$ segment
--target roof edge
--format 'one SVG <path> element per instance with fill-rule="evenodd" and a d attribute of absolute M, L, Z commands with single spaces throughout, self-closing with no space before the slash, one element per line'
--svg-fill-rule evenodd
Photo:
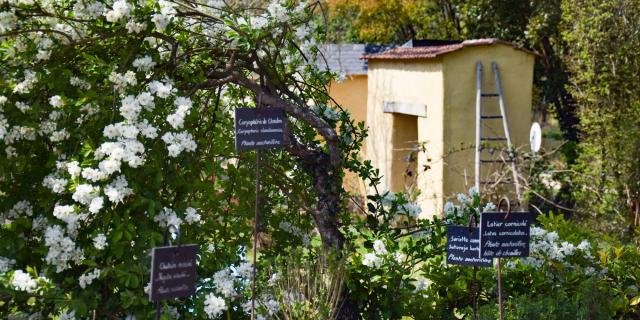
<path fill-rule="evenodd" d="M 507 45 L 515 49 L 535 56 L 539 56 L 538 53 L 522 47 L 512 42 L 501 40 L 494 38 L 485 38 L 483 39 L 477 39 L 465 40 L 458 44 L 454 44 L 437 46 L 415 47 L 405 48 L 400 47 L 384 51 L 380 53 L 368 54 L 361 56 L 360 59 L 367 60 L 419 60 L 436 58 L 446 54 L 464 49 L 465 47 L 486 46 L 497 44 Z"/>

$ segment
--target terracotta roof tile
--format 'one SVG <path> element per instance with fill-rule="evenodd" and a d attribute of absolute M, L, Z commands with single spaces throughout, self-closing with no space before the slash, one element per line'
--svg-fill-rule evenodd
<path fill-rule="evenodd" d="M 496 39 L 476 39 L 472 40 L 466 40 L 460 43 L 439 45 L 432 45 L 412 47 L 401 47 L 395 48 L 379 53 L 364 55 L 361 58 L 366 60 L 417 59 L 431 59 L 452 52 L 460 50 L 466 47 L 481 46 L 497 44 L 502 44 L 511 46 L 516 49 L 535 55 L 535 53 L 526 49 L 519 47 L 513 43 Z"/>

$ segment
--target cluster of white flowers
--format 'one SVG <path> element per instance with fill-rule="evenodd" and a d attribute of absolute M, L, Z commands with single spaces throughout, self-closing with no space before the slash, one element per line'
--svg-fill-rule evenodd
<path fill-rule="evenodd" d="M 56 204 L 54 208 L 53 215 L 57 218 L 63 221 L 67 224 L 67 232 L 72 235 L 76 234 L 79 221 L 86 219 L 87 215 L 85 214 L 76 214 L 73 206 L 67 205 L 62 205 Z"/>
<path fill-rule="evenodd" d="M 286 221 L 281 221 L 279 225 L 279 228 L 301 239 L 303 243 L 305 246 L 309 246 L 311 242 L 310 243 L 310 238 L 308 234 L 298 227 Z"/>
<path fill-rule="evenodd" d="M 77 186 L 75 191 L 72 196 L 73 200 L 81 204 L 89 206 L 89 211 L 92 213 L 98 213 L 102 209 L 104 202 L 104 198 L 100 196 L 100 187 L 88 184 L 81 184 Z"/>
<path fill-rule="evenodd" d="M 403 213 L 413 218 L 417 218 L 422 211 L 421 207 L 416 203 L 410 202 L 406 202 L 396 208 L 396 213 Z M 399 196 L 394 193 L 390 191 L 386 191 L 383 195 L 381 199 L 381 204 L 389 210 L 393 205 L 396 201 L 403 200 L 403 196 Z"/>
<path fill-rule="evenodd" d="M 75 314 L 75 310 L 70 311 L 64 312 L 60 314 L 58 319 L 61 320 L 76 320 Z"/>
<path fill-rule="evenodd" d="M 88 285 L 90 285 L 93 281 L 99 277 L 101 273 L 99 269 L 95 269 L 91 272 L 87 273 L 81 275 L 78 280 L 79 284 L 79 285 L 83 290 Z"/>
<path fill-rule="evenodd" d="M 235 288 L 235 279 L 230 268 L 225 268 L 215 273 L 212 278 L 213 284 L 219 294 L 226 298 L 234 298 L 237 294 Z"/>
<path fill-rule="evenodd" d="M 12 269 L 16 262 L 14 259 L 10 259 L 5 257 L 0 256 L 0 274 L 6 273 L 7 272 Z"/>
<path fill-rule="evenodd" d="M 147 55 L 143 57 L 135 59 L 132 64 L 138 71 L 142 71 L 146 72 L 153 68 L 156 64 L 151 57 Z"/>
<path fill-rule="evenodd" d="M 185 211 L 185 221 L 190 224 L 199 223 L 201 223 L 201 215 L 197 213 L 197 209 L 190 207 L 188 207 Z"/>
<path fill-rule="evenodd" d="M 245 279 L 250 279 L 252 276 L 253 268 L 253 264 L 249 262 L 244 262 L 239 265 L 239 266 L 235 268 L 235 270 L 238 276 Z"/>
<path fill-rule="evenodd" d="M 189 98 L 181 97 L 176 97 L 174 103 L 177 108 L 175 112 L 171 114 L 167 117 L 167 122 L 175 129 L 180 129 L 184 126 L 184 122 L 185 118 L 189 113 L 192 107 L 192 102 Z"/>
<path fill-rule="evenodd" d="M 38 32 L 38 35 L 35 40 L 37 44 L 38 49 L 38 53 L 36 55 L 36 59 L 39 60 L 48 60 L 51 56 L 51 46 L 53 46 L 53 42 L 50 38 L 42 36 L 42 33 Z"/>
<path fill-rule="evenodd" d="M 552 174 L 547 172 L 544 172 L 539 175 L 539 178 L 542 184 L 547 188 L 554 191 L 558 191 L 562 187 L 562 183 L 554 179 Z"/>
<path fill-rule="evenodd" d="M 7 218 L 12 219 L 21 217 L 25 216 L 29 216 L 29 217 L 33 215 L 33 208 L 29 202 L 25 200 L 23 200 L 18 202 L 9 210 L 7 214 Z"/>
<path fill-rule="evenodd" d="M 85 257 L 81 249 L 77 248 L 75 242 L 70 238 L 66 236 L 63 229 L 58 225 L 51 225 L 45 231 L 44 236 L 45 244 L 48 248 L 48 252 L 46 258 L 47 263 L 56 267 L 56 272 L 61 272 L 68 268 L 69 260 L 78 263 Z"/>
<path fill-rule="evenodd" d="M 420 206 L 418 204 L 414 203 L 406 203 L 402 205 L 401 210 L 405 212 L 409 217 L 416 218 L 419 216 L 422 211 Z"/>
<path fill-rule="evenodd" d="M 407 256 L 402 251 L 397 251 L 390 255 L 386 247 L 385 243 L 380 239 L 376 239 L 373 244 L 373 252 L 369 252 L 364 254 L 362 262 L 363 265 L 370 268 L 377 268 L 381 266 L 385 261 L 385 259 L 394 259 L 398 264 L 402 263 L 406 260 Z"/>
<path fill-rule="evenodd" d="M 126 0 L 118 0 L 113 3 L 112 10 L 109 10 L 104 13 L 106 20 L 110 22 L 115 22 L 126 19 L 129 15 L 132 9 L 130 4 L 128 4 Z"/>
<path fill-rule="evenodd" d="M 166 227 L 170 225 L 180 228 L 183 220 L 179 218 L 174 210 L 170 208 L 164 207 L 161 212 L 155 215 L 154 221 L 158 223 L 160 227 Z"/>
<path fill-rule="evenodd" d="M 374 252 L 378 255 L 383 255 L 388 253 L 385 245 L 383 241 L 379 239 L 377 239 L 376 241 L 375 239 L 373 246 Z"/>
<path fill-rule="evenodd" d="M 74 5 L 73 10 L 74 16 L 78 18 L 95 19 L 101 16 L 105 8 L 103 4 L 97 1 L 90 2 L 86 3 L 83 1 L 77 1 Z"/>
<path fill-rule="evenodd" d="M 147 24 L 143 22 L 137 22 L 134 20 L 129 20 L 125 26 L 128 32 L 131 33 L 136 33 L 136 34 L 140 33 L 146 29 L 147 28 Z"/>
<path fill-rule="evenodd" d="M 16 26 L 18 22 L 18 18 L 15 14 L 15 10 L 12 10 L 8 11 L 4 11 L 0 12 L 0 32 L 6 32 L 11 30 L 16 27 Z"/>
<path fill-rule="evenodd" d="M 123 175 L 120 175 L 110 183 L 104 187 L 104 194 L 108 197 L 109 201 L 115 204 L 123 202 L 125 197 L 129 196 L 129 195 L 133 194 L 133 190 L 128 187 L 128 183 L 126 179 Z"/>
<path fill-rule="evenodd" d="M 104 250 L 107 246 L 107 239 L 105 235 L 101 233 L 98 233 L 93 239 L 93 243 L 94 247 L 98 250 Z"/>
<path fill-rule="evenodd" d="M 43 186 L 47 187 L 49 189 L 53 192 L 59 194 L 64 192 L 66 188 L 68 181 L 67 179 L 62 178 L 55 174 L 50 174 L 44 178 L 43 182 Z"/>
<path fill-rule="evenodd" d="M 380 267 L 382 264 L 382 258 L 377 255 L 374 253 L 370 252 L 365 254 L 362 261 L 362 264 L 367 267 L 374 268 Z"/>
<path fill-rule="evenodd" d="M 175 93 L 175 88 L 173 88 L 173 86 L 170 81 L 165 81 L 164 83 L 159 81 L 152 81 L 148 86 L 151 93 L 155 95 L 159 98 L 165 99 L 169 97 L 171 95 Z"/>
<path fill-rule="evenodd" d="M 31 70 L 25 70 L 24 73 L 24 77 L 23 81 L 20 82 L 15 85 L 13 91 L 15 93 L 25 94 L 30 92 L 33 87 L 34 87 L 38 80 L 36 74 L 36 73 Z"/>
<path fill-rule="evenodd" d="M 91 88 L 91 84 L 90 84 L 86 81 L 79 78 L 75 76 L 71 76 L 70 79 L 70 85 L 71 85 L 84 90 L 88 90 Z M 77 2 L 80 3 L 82 2 Z"/>
<path fill-rule="evenodd" d="M 97 160 L 102 160 L 99 164 L 99 169 L 108 176 L 109 175 L 115 172 L 120 172 L 121 162 L 125 162 L 132 168 L 140 167 L 144 163 L 144 159 L 143 155 L 145 151 L 144 145 L 139 141 L 132 139 L 125 140 L 114 142 L 105 142 L 95 151 L 94 156 Z"/>
<path fill-rule="evenodd" d="M 11 284 L 15 289 L 21 291 L 32 292 L 37 289 L 38 285 L 36 279 L 32 278 L 29 274 L 21 270 L 16 270 L 13 274 Z"/>
<path fill-rule="evenodd" d="M 57 108 L 61 107 L 64 105 L 64 101 L 63 101 L 61 96 L 57 95 L 55 95 L 49 98 L 49 104 L 54 107 Z"/>
<path fill-rule="evenodd" d="M 336 121 L 340 119 L 340 116 L 338 112 L 331 107 L 326 105 L 316 105 L 313 110 L 316 114 L 327 120 L 332 121 Z"/>
<path fill-rule="evenodd" d="M 177 133 L 169 132 L 165 133 L 162 137 L 162 139 L 167 145 L 168 155 L 171 157 L 176 157 L 184 151 L 194 152 L 197 148 L 197 145 L 193 139 L 192 135 L 186 131 Z"/>
<path fill-rule="evenodd" d="M 123 74 L 121 74 L 114 71 L 108 77 L 109 81 L 113 83 L 115 89 L 119 92 L 121 92 L 129 86 L 133 86 L 137 84 L 137 80 L 134 71 L 128 71 Z"/>
<path fill-rule="evenodd" d="M 16 108 L 22 113 L 25 113 L 31 109 L 31 106 L 23 102 L 18 101 L 18 102 L 15 103 Z"/>
<path fill-rule="evenodd" d="M 204 303 L 204 310 L 207 315 L 210 319 L 214 319 L 220 316 L 227 308 L 225 300 L 217 296 L 210 292 L 205 298 Z"/>
<path fill-rule="evenodd" d="M 572 267 L 571 263 L 565 259 L 568 257 L 575 256 L 583 257 L 589 261 L 595 261 L 591 253 L 591 245 L 587 240 L 583 240 L 580 244 L 576 245 L 566 241 L 561 241 L 556 231 L 551 232 L 536 226 L 532 226 L 530 232 L 531 236 L 530 249 L 530 256 L 520 260 L 522 264 L 538 268 L 542 267 L 548 261 L 553 261 L 561 263 L 567 267 Z M 515 266 L 515 263 L 511 263 L 506 266 L 511 267 Z"/>

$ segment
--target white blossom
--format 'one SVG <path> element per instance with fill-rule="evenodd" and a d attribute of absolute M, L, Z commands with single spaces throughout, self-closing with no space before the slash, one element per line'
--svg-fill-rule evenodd
<path fill-rule="evenodd" d="M 49 188 L 52 192 L 60 194 L 61 193 L 65 191 L 66 186 L 68 182 L 68 180 L 63 178 L 58 177 L 56 174 L 50 174 L 44 178 L 43 182 L 43 186 Z"/>
<path fill-rule="evenodd" d="M 236 292 L 234 284 L 234 278 L 229 269 L 225 267 L 225 269 L 219 271 L 214 274 L 212 279 L 214 287 L 216 288 L 217 292 L 226 298 L 231 298 L 236 296 Z"/>
<path fill-rule="evenodd" d="M 170 132 L 165 133 L 162 137 L 162 139 L 167 145 L 168 155 L 171 157 L 176 157 L 186 150 L 192 152 L 196 150 L 197 146 L 191 134 L 185 131 L 185 132 L 174 133 Z"/>
<path fill-rule="evenodd" d="M 190 224 L 199 223 L 201 222 L 201 216 L 202 215 L 198 214 L 196 209 L 191 207 L 188 207 L 185 211 L 185 221 Z"/>
<path fill-rule="evenodd" d="M 126 19 L 129 15 L 131 10 L 131 5 L 126 2 L 126 0 L 118 0 L 113 3 L 112 10 L 107 11 L 105 14 L 106 20 L 110 22 L 116 22 L 122 19 Z"/>
<path fill-rule="evenodd" d="M 10 259 L 5 257 L 0 256 L 0 275 L 9 271 L 14 266 L 16 262 L 14 259 Z"/>
<path fill-rule="evenodd" d="M 156 65 L 156 64 L 149 55 L 143 57 L 135 59 L 132 64 L 139 71 L 148 71 Z"/>
<path fill-rule="evenodd" d="M 402 206 L 403 211 L 410 217 L 414 218 L 418 217 L 421 212 L 422 212 L 421 208 L 418 204 L 414 203 L 407 203 Z"/>
<path fill-rule="evenodd" d="M 170 208 L 165 207 L 154 217 L 154 221 L 158 223 L 160 227 L 166 227 L 170 225 L 172 225 L 178 228 L 179 228 L 183 221 L 179 218 L 174 210 Z"/>
<path fill-rule="evenodd" d="M 32 278 L 29 274 L 21 270 L 16 270 L 13 274 L 11 284 L 16 290 L 29 292 L 33 292 L 37 288 L 37 284 L 36 279 Z"/>
<path fill-rule="evenodd" d="M 8 211 L 7 216 L 9 218 L 18 218 L 22 216 L 29 216 L 29 217 L 33 215 L 33 208 L 29 202 L 25 200 L 23 200 L 18 202 Z"/>
<path fill-rule="evenodd" d="M 205 297 L 204 306 L 204 310 L 207 315 L 210 319 L 214 319 L 221 315 L 227 308 L 225 300 L 221 298 L 216 296 L 212 293 L 210 293 Z"/>
<path fill-rule="evenodd" d="M 55 95 L 51 97 L 50 96 L 49 101 L 50 105 L 57 108 L 63 106 L 64 104 L 63 100 L 62 99 L 59 95 Z"/>
<path fill-rule="evenodd" d="M 72 196 L 72 199 L 77 202 L 86 205 L 90 205 L 91 201 L 98 196 L 100 188 L 89 184 L 81 184 L 77 186 L 75 191 Z"/>
<path fill-rule="evenodd" d="M 30 110 L 31 108 L 31 106 L 23 102 L 16 102 L 15 107 L 19 110 L 23 113 L 24 113 Z"/>
<path fill-rule="evenodd" d="M 110 202 L 115 203 L 120 203 L 124 201 L 124 198 L 132 194 L 133 194 L 133 190 L 128 187 L 128 183 L 124 175 L 120 175 L 110 183 L 104 187 L 104 193 L 108 198 Z"/>
<path fill-rule="evenodd" d="M 80 168 L 78 161 L 71 161 L 66 164 L 67 173 L 68 172 L 73 180 L 74 179 L 78 178 L 81 174 L 82 172 L 82 168 Z"/>
<path fill-rule="evenodd" d="M 147 27 L 146 23 L 142 22 L 137 22 L 133 20 L 129 20 L 126 24 L 125 26 L 128 32 L 131 33 L 136 33 L 136 34 L 140 33 L 146 29 Z"/>
<path fill-rule="evenodd" d="M 102 197 L 97 197 L 92 199 L 90 204 L 89 207 L 89 211 L 92 213 L 98 213 L 103 207 L 104 202 L 104 198 Z"/>
<path fill-rule="evenodd" d="M 371 268 L 378 267 L 382 264 L 382 259 L 374 253 L 366 253 L 363 258 L 362 263 L 363 265 Z"/>
<path fill-rule="evenodd" d="M 85 289 L 87 285 L 90 285 L 93 281 L 99 277 L 101 273 L 99 269 L 94 269 L 93 271 L 85 274 L 83 274 L 78 278 L 79 286 L 83 289 Z"/>
<path fill-rule="evenodd" d="M 36 73 L 30 70 L 25 70 L 24 73 L 24 80 L 17 84 L 15 86 L 13 90 L 14 93 L 19 93 L 23 94 L 31 92 L 30 91 L 34 86 L 37 81 Z"/>
<path fill-rule="evenodd" d="M 163 83 L 159 81 L 151 81 L 153 82 L 149 83 L 149 88 L 150 92 L 160 98 L 164 99 L 170 96 L 175 90 L 171 84 L 167 82 Z"/>
<path fill-rule="evenodd" d="M 93 243 L 94 247 L 98 250 L 102 250 L 106 248 L 107 246 L 107 239 L 105 235 L 101 233 L 98 233 L 93 239 Z"/>
<path fill-rule="evenodd" d="M 382 255 L 387 254 L 387 250 L 385 245 L 383 241 L 378 239 L 376 241 L 375 239 L 373 246 L 374 250 L 377 255 Z"/>
<path fill-rule="evenodd" d="M 77 248 L 73 240 L 65 235 L 63 229 L 58 225 L 51 225 L 45 231 L 44 236 L 45 244 L 48 248 L 48 252 L 46 258 L 46 262 L 56 267 L 56 272 L 60 272 L 68 268 L 69 261 L 73 261 L 78 264 L 84 257 L 82 250 Z"/>

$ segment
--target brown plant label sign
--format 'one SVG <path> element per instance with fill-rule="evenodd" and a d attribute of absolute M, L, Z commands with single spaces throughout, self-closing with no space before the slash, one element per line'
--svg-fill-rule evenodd
<path fill-rule="evenodd" d="M 447 226 L 447 243 L 446 248 L 447 260 L 447 264 L 464 265 L 473 266 L 488 267 L 492 266 L 493 259 L 479 257 L 479 248 L 480 244 L 479 235 L 479 228 L 462 226 Z"/>
<path fill-rule="evenodd" d="M 284 112 L 281 108 L 271 107 L 266 108 L 237 108 L 235 112 L 235 127 L 236 149 L 237 152 L 259 149 L 282 148 L 284 145 L 284 129 L 285 117 Z"/>
<path fill-rule="evenodd" d="M 155 302 L 160 300 L 177 298 L 189 296 L 195 292 L 195 286 L 197 278 L 196 269 L 197 265 L 196 260 L 198 248 L 197 244 L 191 245 L 157 247 L 153 249 L 152 259 L 150 300 Z"/>
<path fill-rule="evenodd" d="M 533 215 L 529 212 L 482 212 L 480 222 L 480 257 L 484 258 L 519 257 L 525 257 L 529 255 L 530 241 L 530 227 Z"/>

